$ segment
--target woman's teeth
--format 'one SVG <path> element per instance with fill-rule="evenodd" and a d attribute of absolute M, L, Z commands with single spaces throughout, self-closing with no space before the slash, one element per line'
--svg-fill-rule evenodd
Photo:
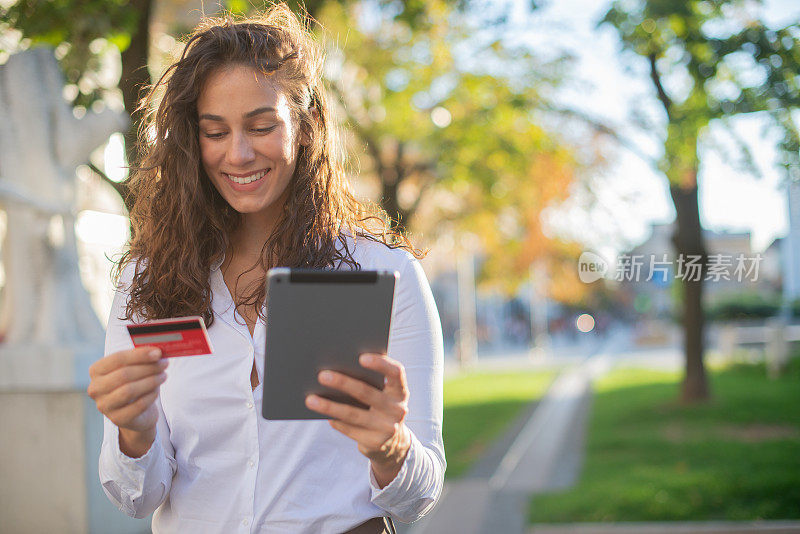
<path fill-rule="evenodd" d="M 242 185 L 250 183 L 259 179 L 263 177 L 268 171 L 263 171 L 250 175 L 246 177 L 237 177 L 226 174 L 229 179 L 237 183 Z"/>

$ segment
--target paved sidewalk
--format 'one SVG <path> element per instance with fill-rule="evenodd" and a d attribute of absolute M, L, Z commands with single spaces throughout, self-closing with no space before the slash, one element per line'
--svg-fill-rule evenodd
<path fill-rule="evenodd" d="M 498 442 L 505 451 L 500 453 L 494 446 L 469 475 L 463 479 L 446 483 L 444 493 L 433 512 L 410 527 L 400 528 L 400 532 L 412 534 L 425 534 L 457 532 L 461 534 L 523 534 L 527 527 L 527 509 L 529 496 L 535 492 L 550 490 L 570 485 L 577 475 L 582 455 L 583 423 L 591 395 L 590 384 L 593 377 L 605 371 L 610 361 L 608 356 L 599 352 L 566 369 L 558 376 L 534 410 L 529 410 L 506 437 Z"/>
<path fill-rule="evenodd" d="M 445 484 L 444 492 L 435 509 L 426 517 L 411 525 L 397 524 L 399 534 L 732 534 L 800 534 L 800 521 L 619 523 L 527 524 L 529 498 L 536 493 L 553 491 L 571 486 L 577 479 L 583 462 L 586 424 L 592 396 L 591 383 L 615 365 L 640 366 L 679 370 L 684 365 L 679 348 L 629 350 L 617 336 L 612 336 L 590 356 L 582 358 L 544 358 L 526 366 L 523 358 L 497 359 L 490 364 L 499 368 L 561 366 L 563 370 L 538 404 L 534 403 L 519 416 L 505 436 L 498 440 L 465 477 Z"/>
<path fill-rule="evenodd" d="M 800 521 L 754 521 L 752 522 L 674 522 L 652 523 L 590 523 L 555 525 L 534 525 L 528 530 L 528 534 L 763 534 L 800 534 Z"/>

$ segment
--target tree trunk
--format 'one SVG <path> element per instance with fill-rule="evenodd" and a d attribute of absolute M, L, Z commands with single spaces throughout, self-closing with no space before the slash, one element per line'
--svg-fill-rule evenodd
<path fill-rule="evenodd" d="M 131 126 L 125 134 L 125 147 L 128 165 L 138 164 L 137 147 L 137 134 L 139 126 L 143 118 L 143 114 L 136 111 L 139 100 L 140 92 L 150 84 L 151 80 L 148 68 L 150 32 L 149 27 L 151 17 L 153 0 L 131 0 L 131 6 L 138 14 L 136 29 L 131 34 L 131 39 L 129 47 L 121 53 L 121 61 L 122 71 L 119 84 L 123 97 L 124 106 L 131 118 Z M 129 197 L 127 184 L 122 183 L 115 187 L 122 197 L 127 209 L 130 210 L 133 200 Z"/>
<path fill-rule="evenodd" d="M 670 192 L 676 211 L 677 228 L 673 238 L 678 257 L 687 260 L 693 256 L 700 256 L 699 262 L 701 266 L 699 276 L 683 276 L 683 319 L 685 362 L 685 375 L 681 391 L 681 398 L 684 403 L 692 403 L 707 400 L 710 395 L 703 359 L 704 353 L 704 321 L 702 300 L 703 284 L 707 256 L 699 217 L 698 190 L 695 179 L 690 187 L 670 186 Z"/>
<path fill-rule="evenodd" d="M 384 176 L 381 181 L 382 188 L 380 205 L 386 212 L 390 218 L 390 224 L 393 229 L 404 229 L 407 222 L 407 214 L 405 210 L 400 207 L 398 199 L 398 192 L 399 180 L 395 179 L 388 179 Z"/>

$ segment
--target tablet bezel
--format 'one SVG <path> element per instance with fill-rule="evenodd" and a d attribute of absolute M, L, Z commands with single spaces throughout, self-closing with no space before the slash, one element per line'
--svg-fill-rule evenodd
<path fill-rule="evenodd" d="M 262 403 L 262 417 L 271 420 L 294 420 L 325 419 L 329 417 L 307 409 L 304 403 L 306 395 L 314 393 L 323 397 L 364 408 L 363 404 L 336 390 L 318 384 L 317 375 L 322 369 L 332 369 L 365 381 L 379 389 L 383 388 L 384 377 L 380 373 L 361 367 L 357 359 L 362 352 L 387 353 L 396 280 L 399 275 L 396 271 L 381 270 L 345 271 L 275 268 L 267 273 L 266 330 Z"/>

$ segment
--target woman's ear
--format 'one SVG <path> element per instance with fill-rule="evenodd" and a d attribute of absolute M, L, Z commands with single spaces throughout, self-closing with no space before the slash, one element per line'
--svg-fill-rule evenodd
<path fill-rule="evenodd" d="M 307 124 L 302 124 L 300 132 L 300 144 L 303 146 L 308 146 L 311 144 L 313 137 L 313 131 Z M 319 124 L 319 113 L 317 108 L 318 107 L 314 106 L 309 109 L 311 116 L 312 120 L 315 124 Z"/>

